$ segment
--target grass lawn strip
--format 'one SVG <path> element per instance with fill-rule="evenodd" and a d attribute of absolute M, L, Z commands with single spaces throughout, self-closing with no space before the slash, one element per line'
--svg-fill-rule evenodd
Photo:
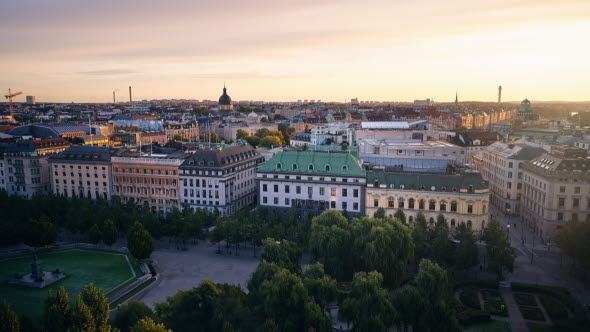
<path fill-rule="evenodd" d="M 156 278 L 152 277 L 141 284 L 137 287 L 120 298 L 116 301 L 110 304 L 110 309 L 114 309 L 127 300 L 154 282 L 155 282 Z"/>
<path fill-rule="evenodd" d="M 493 320 L 486 323 L 481 323 L 465 326 L 465 330 L 481 332 L 512 332 L 511 326 L 509 322 L 500 320 Z"/>

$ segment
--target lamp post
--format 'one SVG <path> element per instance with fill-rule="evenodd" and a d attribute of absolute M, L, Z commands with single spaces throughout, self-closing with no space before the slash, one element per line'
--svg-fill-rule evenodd
<path fill-rule="evenodd" d="M 510 241 L 509 236 L 510 226 L 509 222 L 506 227 L 507 227 L 507 240 Z"/>

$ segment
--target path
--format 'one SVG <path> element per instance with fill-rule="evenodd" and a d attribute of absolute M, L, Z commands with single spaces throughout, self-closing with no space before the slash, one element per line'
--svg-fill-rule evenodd
<path fill-rule="evenodd" d="M 517 304 L 512 295 L 512 291 L 508 288 L 500 287 L 500 292 L 507 307 L 508 312 L 509 316 L 509 320 L 512 327 L 512 332 L 525 332 L 529 331 L 525 321 L 521 314 Z"/>

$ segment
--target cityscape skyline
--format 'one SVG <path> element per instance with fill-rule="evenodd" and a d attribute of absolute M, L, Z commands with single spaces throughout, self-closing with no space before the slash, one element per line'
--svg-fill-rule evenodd
<path fill-rule="evenodd" d="M 224 80 L 234 100 L 294 101 L 304 99 L 340 102 L 357 97 L 361 100 L 402 101 L 430 98 L 440 102 L 453 102 L 456 90 L 460 101 L 496 101 L 498 84 L 504 86 L 502 100 L 583 101 L 590 99 L 585 89 L 590 83 L 590 68 L 584 63 L 590 54 L 590 46 L 580 41 L 590 32 L 590 2 L 571 0 L 567 5 L 554 1 L 518 1 L 506 0 L 490 2 L 456 1 L 451 3 L 384 1 L 361 3 L 350 1 L 284 1 L 279 4 L 261 0 L 235 3 L 231 1 L 208 2 L 176 0 L 164 4 L 156 1 L 98 2 L 87 3 L 76 1 L 62 0 L 49 3 L 33 1 L 6 2 L 0 3 L 0 38 L 4 46 L 0 51 L 0 87 L 25 92 L 14 101 L 24 101 L 24 95 L 35 95 L 40 102 L 109 102 L 115 89 L 124 94 L 129 85 L 133 86 L 135 99 L 216 99 Z"/>

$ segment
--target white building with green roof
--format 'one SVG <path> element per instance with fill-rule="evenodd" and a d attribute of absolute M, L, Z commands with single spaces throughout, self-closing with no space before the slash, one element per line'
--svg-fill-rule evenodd
<path fill-rule="evenodd" d="M 348 212 L 352 214 L 364 214 L 364 190 L 366 182 L 366 174 L 362 167 L 361 161 L 348 151 L 284 151 L 276 154 L 260 168 L 258 169 L 256 177 L 259 189 L 259 205 L 267 208 L 280 210 L 297 209 L 302 215 L 310 211 L 317 214 L 328 209 Z"/>

